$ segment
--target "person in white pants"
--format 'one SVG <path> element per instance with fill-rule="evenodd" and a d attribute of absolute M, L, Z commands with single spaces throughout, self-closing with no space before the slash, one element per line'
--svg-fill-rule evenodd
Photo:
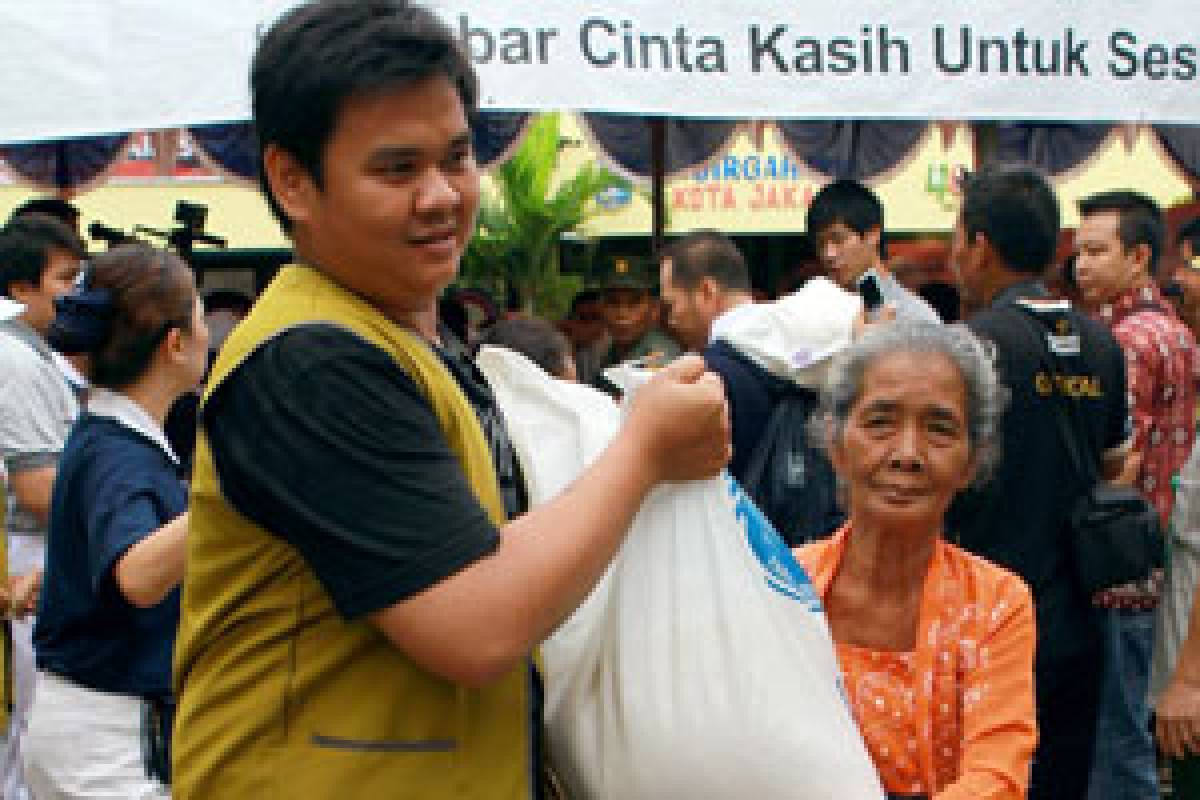
<path fill-rule="evenodd" d="M 12 577 L 14 617 L 21 617 L 32 611 L 41 575 L 45 530 L 58 457 L 78 408 L 76 396 L 57 365 L 46 335 L 54 319 L 54 300 L 73 289 L 85 251 L 76 233 L 59 219 L 31 213 L 9 222 L 0 232 L 0 297 L 5 301 L 0 309 L 0 456 L 8 475 L 3 501 L 6 505 L 9 552 L 8 574 Z M 25 798 L 21 774 L 20 743 L 34 689 L 31 624 L 17 620 L 11 624 L 14 708 L 4 746 L 0 750 L 0 777 L 6 798 Z"/>
<path fill-rule="evenodd" d="M 91 384 L 86 409 L 72 429 L 60 460 L 50 512 L 43 587 L 33 636 L 39 681 L 22 750 L 26 779 L 35 800 L 122 798 L 152 800 L 168 798 L 168 743 L 173 711 L 171 665 L 187 536 L 187 492 L 178 460 L 163 431 L 166 415 L 178 397 L 197 386 L 206 369 L 208 336 L 192 273 L 176 255 L 139 245 L 129 245 L 96 257 L 73 293 L 60 300 L 51 338 L 65 352 L 87 354 Z"/>

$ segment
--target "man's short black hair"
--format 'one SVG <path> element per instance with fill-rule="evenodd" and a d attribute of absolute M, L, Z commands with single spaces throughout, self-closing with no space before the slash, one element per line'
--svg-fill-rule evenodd
<path fill-rule="evenodd" d="M 705 278 L 711 278 L 724 290 L 750 291 L 751 287 L 749 271 L 743 254 L 734 242 L 722 233 L 712 230 L 699 230 L 690 233 L 670 244 L 663 257 L 671 259 L 671 280 L 684 289 L 693 289 Z"/>
<path fill-rule="evenodd" d="M 430 11 L 405 0 L 312 0 L 284 14 L 262 39 L 253 58 L 250 77 L 254 123 L 260 156 L 260 181 L 272 211 L 287 232 L 292 225 L 271 192 L 261 161 L 266 146 L 274 144 L 292 155 L 321 187 L 324 149 L 334 133 L 342 109 L 348 100 L 372 93 L 403 88 L 435 76 L 445 76 L 455 86 L 468 113 L 473 112 L 477 97 L 477 80 L 471 63 L 451 29 Z"/>
<path fill-rule="evenodd" d="M 849 179 L 841 179 L 830 183 L 821 189 L 812 200 L 807 213 L 806 222 L 807 233 L 815 239 L 823 230 L 834 224 L 841 223 L 862 236 L 877 227 L 882 233 L 884 216 L 882 204 L 874 192 L 860 182 Z"/>
<path fill-rule="evenodd" d="M 539 318 L 515 318 L 498 321 L 482 334 L 479 344 L 503 347 L 524 355 L 548 373 L 557 377 L 563 375 L 569 360 L 573 358 L 573 350 L 568 339 L 549 322 Z"/>
<path fill-rule="evenodd" d="M 78 208 L 69 202 L 57 197 L 37 197 L 26 201 L 16 208 L 12 213 L 10 221 L 24 215 L 33 213 L 42 214 L 54 217 L 76 229 L 81 214 Z"/>
<path fill-rule="evenodd" d="M 1178 243 L 1189 242 L 1193 256 L 1200 256 L 1200 217 L 1196 217 L 1184 224 L 1179 229 L 1177 239 Z"/>
<path fill-rule="evenodd" d="M 1118 235 L 1123 247 L 1127 251 L 1141 244 L 1147 245 L 1151 253 L 1148 269 L 1150 275 L 1155 275 L 1161 253 L 1165 230 L 1163 214 L 1155 201 L 1143 194 L 1130 190 L 1115 190 L 1095 194 L 1080 200 L 1078 206 L 1082 218 L 1102 213 L 1114 212 L 1119 214 Z"/>
<path fill-rule="evenodd" d="M 597 288 L 590 288 L 579 291 L 573 298 L 567 315 L 567 319 L 578 319 L 582 307 L 588 305 L 597 305 L 602 304 L 604 300 L 603 291 Z"/>
<path fill-rule="evenodd" d="M 38 213 L 28 213 L 15 218 L 0 231 L 0 295 L 11 296 L 11 286 L 16 283 L 27 283 L 35 287 L 39 286 L 48 263 L 51 249 L 63 250 L 82 260 L 85 255 L 84 246 L 72 228 L 58 218 Z"/>
<path fill-rule="evenodd" d="M 208 312 L 226 311 L 244 316 L 249 313 L 254 303 L 254 299 L 245 293 L 235 289 L 223 289 L 211 290 L 205 293 L 203 298 L 204 310 Z"/>
<path fill-rule="evenodd" d="M 941 321 L 948 324 L 958 322 L 961 318 L 961 295 L 959 291 L 954 285 L 940 281 L 933 281 L 922 284 L 916 293 L 934 309 Z"/>
<path fill-rule="evenodd" d="M 1035 170 L 1024 165 L 997 164 L 987 166 L 967 179 L 964 184 L 961 218 L 968 240 L 973 240 L 981 232 L 1007 267 L 1013 271 L 1038 275 L 1043 274 L 1050 264 L 1056 251 L 1060 224 L 1060 211 L 1054 192 L 1044 177 Z"/>

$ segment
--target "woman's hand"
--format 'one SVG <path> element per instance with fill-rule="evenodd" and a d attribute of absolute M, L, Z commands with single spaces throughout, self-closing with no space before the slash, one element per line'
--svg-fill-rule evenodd
<path fill-rule="evenodd" d="M 1157 708 L 1156 734 L 1161 750 L 1170 757 L 1180 759 L 1194 753 L 1200 753 L 1200 681 L 1177 670 L 1160 699 Z"/>
<path fill-rule="evenodd" d="M 9 581 L 7 596 L 9 616 L 14 619 L 21 619 L 36 612 L 42 581 L 42 569 L 36 569 L 30 573 L 11 577 Z"/>

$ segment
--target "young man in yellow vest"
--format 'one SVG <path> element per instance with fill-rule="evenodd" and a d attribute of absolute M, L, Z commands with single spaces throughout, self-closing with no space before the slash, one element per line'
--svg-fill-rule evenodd
<path fill-rule="evenodd" d="M 401 0 L 317 0 L 285 14 L 261 41 L 251 70 L 253 101 L 267 198 L 295 245 L 298 264 L 284 269 L 227 341 L 211 375 L 196 450 L 189 552 L 175 664 L 178 701 L 173 750 L 174 798 L 523 798 L 535 795 L 537 681 L 529 662 L 533 650 L 585 597 L 607 567 L 644 496 L 656 483 L 714 475 L 729 459 L 728 418 L 719 381 L 692 358 L 666 369 L 640 393 L 626 423 L 608 451 L 560 498 L 522 515 L 521 480 L 488 387 L 436 319 L 437 294 L 456 276 L 459 258 L 473 231 L 480 187 L 466 118 L 477 96 L 473 71 L 450 30 L 429 13 Z"/>

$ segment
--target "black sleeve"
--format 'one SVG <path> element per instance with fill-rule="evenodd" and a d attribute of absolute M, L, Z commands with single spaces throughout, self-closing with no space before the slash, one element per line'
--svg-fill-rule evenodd
<path fill-rule="evenodd" d="M 385 352 L 345 330 L 329 325 L 307 325 L 282 333 L 258 349 L 219 386 L 204 406 L 202 417 L 222 491 L 237 511 L 297 548 L 346 618 L 354 618 L 395 604 L 450 576 L 498 547 L 498 532 L 477 500 L 427 401 L 413 380 Z"/>
<path fill-rule="evenodd" d="M 732 445 L 733 451 L 729 467 L 730 474 L 739 481 L 743 481 L 750 458 L 763 434 L 772 406 L 770 393 L 764 381 L 754 373 L 754 368 L 741 361 L 738 355 L 731 351 L 731 346 L 721 340 L 706 346 L 703 356 L 708 369 L 721 377 L 724 387 L 730 411 Z"/>
<path fill-rule="evenodd" d="M 1106 426 L 1103 447 L 1106 452 L 1131 442 L 1134 432 L 1127 372 L 1126 359 L 1119 343 L 1109 331 L 1103 330 L 1109 342 L 1109 360 L 1112 377 L 1105 376 L 1108 384 L 1118 389 L 1112 393 L 1113 401 L 1109 405 L 1109 415 Z"/>

